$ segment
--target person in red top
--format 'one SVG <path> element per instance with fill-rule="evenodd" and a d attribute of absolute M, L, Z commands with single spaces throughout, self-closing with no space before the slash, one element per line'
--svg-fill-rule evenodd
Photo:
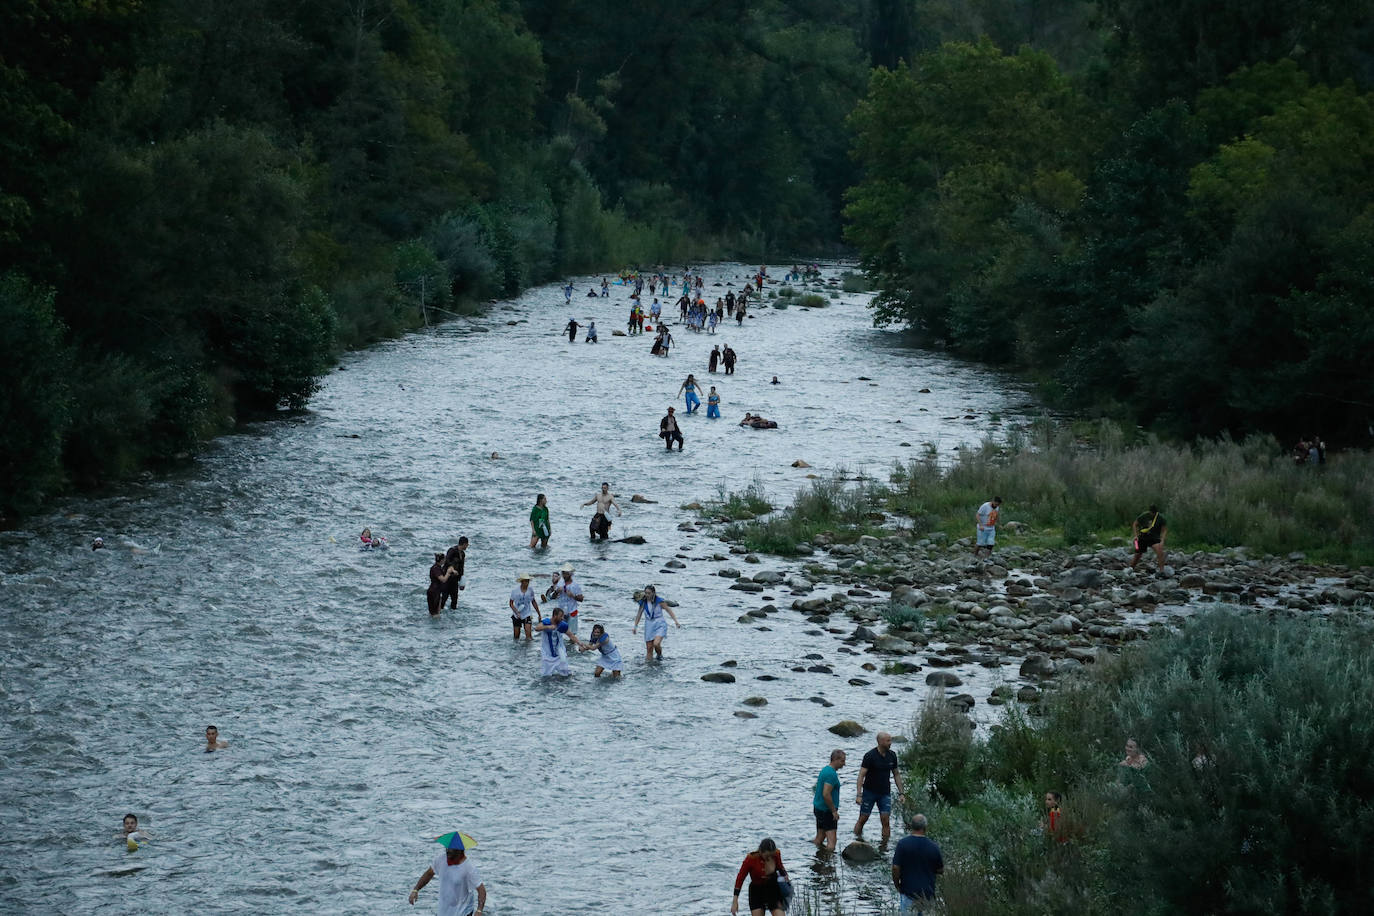
<path fill-rule="evenodd" d="M 1048 832 L 1050 836 L 1057 838 L 1061 843 L 1067 839 L 1061 832 L 1061 824 L 1062 814 L 1061 810 L 1062 800 L 1062 793 L 1055 791 L 1047 791 L 1044 800 L 1046 811 Z"/>
<path fill-rule="evenodd" d="M 739 897 L 746 875 L 750 878 L 748 897 L 750 916 L 784 916 L 785 910 L 782 891 L 778 879 L 788 877 L 776 844 L 770 837 L 761 841 L 757 850 L 747 854 L 737 875 L 731 907 L 731 916 L 737 916 L 739 909 Z"/>

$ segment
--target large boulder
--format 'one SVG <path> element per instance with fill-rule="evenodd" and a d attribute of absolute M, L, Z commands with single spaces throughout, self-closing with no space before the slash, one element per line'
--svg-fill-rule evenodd
<path fill-rule="evenodd" d="M 901 654 L 912 654 L 919 648 L 911 642 L 889 634 L 878 637 L 873 643 L 874 647 L 880 651 Z"/>
<path fill-rule="evenodd" d="M 843 737 L 857 737 L 865 734 L 867 730 L 854 720 L 843 720 L 829 727 L 828 731 L 836 735 Z"/>
<path fill-rule="evenodd" d="M 1106 583 L 1106 577 L 1101 570 L 1085 567 L 1079 567 L 1070 570 L 1059 577 L 1058 584 L 1062 586 L 1068 586 L 1080 588 L 1100 588 Z"/>
<path fill-rule="evenodd" d="M 1037 654 L 1027 657 L 1022 663 L 1019 670 L 1019 676 L 1023 678 L 1032 677 L 1045 677 L 1052 676 L 1056 670 L 1054 661 L 1045 655 Z"/>
<path fill-rule="evenodd" d="M 841 854 L 846 861 L 860 864 L 874 862 L 880 858 L 880 854 L 876 848 L 861 840 L 856 840 L 846 845 Z"/>
<path fill-rule="evenodd" d="M 1051 621 L 1047 628 L 1048 632 L 1055 635 L 1069 635 L 1074 633 L 1081 628 L 1082 624 L 1080 620 L 1072 615 L 1064 614 Z"/>
<path fill-rule="evenodd" d="M 928 674 L 926 680 L 927 686 L 948 687 L 954 687 L 961 686 L 963 683 L 959 677 L 951 672 L 945 671 L 936 671 Z"/>

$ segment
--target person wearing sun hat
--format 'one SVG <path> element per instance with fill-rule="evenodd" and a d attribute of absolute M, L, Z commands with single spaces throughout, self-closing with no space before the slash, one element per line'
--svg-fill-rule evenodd
<path fill-rule="evenodd" d="M 513 627 L 513 639 L 518 640 L 523 626 L 526 641 L 532 641 L 532 617 L 539 613 L 538 597 L 531 585 L 532 576 L 525 571 L 517 575 L 517 587 L 512 590 L 509 601 Z"/>
<path fill-rule="evenodd" d="M 584 597 L 582 586 L 573 579 L 575 569 L 571 563 L 565 563 L 555 574 L 549 592 L 550 596 L 563 610 L 570 634 L 576 637 L 579 630 L 579 606 Z"/>
<path fill-rule="evenodd" d="M 487 897 L 486 888 L 476 867 L 467 857 L 467 850 L 476 845 L 470 836 L 454 831 L 436 839 L 444 848 L 444 852 L 437 856 L 432 864 L 418 880 L 408 899 L 411 906 L 416 903 L 420 891 L 435 877 L 439 880 L 438 916 L 475 916 L 483 914 Z"/>

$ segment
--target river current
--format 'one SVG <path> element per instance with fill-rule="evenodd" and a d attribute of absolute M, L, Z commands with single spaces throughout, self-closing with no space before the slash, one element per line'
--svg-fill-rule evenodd
<path fill-rule="evenodd" d="M 929 442 L 947 450 L 997 433 L 1035 410 L 1025 392 L 991 371 L 905 347 L 898 333 L 872 328 L 864 294 L 842 294 L 823 309 L 757 307 L 713 336 L 672 325 L 677 347 L 667 359 L 649 355 L 652 336 L 623 337 L 629 289 L 613 284 L 610 299 L 583 297 L 598 278 L 580 277 L 571 307 L 556 286 L 345 357 L 305 412 L 222 436 L 187 468 L 63 502 L 0 538 L 0 791 L 10 822 L 0 841 L 0 911 L 35 913 L 433 913 L 436 884 L 409 910 L 405 895 L 439 850 L 432 838 L 454 828 L 474 836 L 492 914 L 726 913 L 739 860 L 765 836 L 775 837 L 801 891 L 870 914 L 891 905 L 885 867 L 815 862 L 810 792 L 832 746 L 847 749 L 840 843 L 856 817 L 853 778 L 875 730 L 906 731 L 925 692 L 923 682 L 863 672 L 870 655 L 840 653 L 840 637 L 807 624 L 784 587 L 760 595 L 731 591 L 719 568 L 781 569 L 770 557 L 747 567 L 710 533 L 677 528 L 697 515 L 680 507 L 758 482 L 781 505 L 814 474 L 842 468 L 881 475 Z M 518 571 L 532 572 L 540 590 L 563 562 L 573 562 L 586 593 L 581 634 L 603 621 L 627 662 L 623 680 L 592 679 L 593 653 L 574 657 L 572 679 L 540 679 L 537 644 L 512 643 L 506 601 Z M 430 620 L 423 597 L 431 554 L 471 538 L 461 608 Z M 649 581 L 678 606 L 662 664 L 645 665 L 630 594 Z M 588 543 L 586 500 L 607 480 L 624 510 L 610 536 L 640 535 L 645 544 Z M 723 419 L 684 415 L 678 387 L 689 371 L 722 394 Z M 538 492 L 548 494 L 554 539 L 546 553 L 527 550 L 529 511 Z M 704 268 L 708 300 L 744 286 L 747 267 L 728 263 Z M 113 839 L 123 813 L 135 812 L 154 838 L 134 854 Z M 666 454 L 656 432 L 667 405 L 676 404 L 687 447 Z M 728 343 L 740 354 L 735 376 L 706 373 L 710 346 Z M 596 319 L 600 343 L 567 342 L 567 318 Z M 771 602 L 784 609 L 759 629 L 736 622 L 741 613 Z M 356 537 L 365 524 L 390 541 L 387 552 L 360 552 Z M 735 425 L 747 409 L 779 422 L 778 431 L 752 431 Z M 842 718 L 862 722 L 871 734 L 843 740 L 825 730 Z M 228 749 L 203 754 L 205 725 L 216 724 Z M 792 672 L 812 652 L 835 673 Z M 729 670 L 736 683 L 704 683 L 703 673 Z"/>

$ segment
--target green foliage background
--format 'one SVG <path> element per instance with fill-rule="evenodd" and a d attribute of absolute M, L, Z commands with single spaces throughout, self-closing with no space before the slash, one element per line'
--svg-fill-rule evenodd
<path fill-rule="evenodd" d="M 916 0 L 908 18 L 911 55 L 873 73 L 868 94 L 850 118 L 862 178 L 847 194 L 848 236 L 879 289 L 876 319 L 911 327 L 925 344 L 1032 373 L 1053 401 L 1082 414 L 1109 416 L 1178 435 L 1267 432 L 1288 440 L 1318 434 L 1345 443 L 1367 441 L 1374 416 L 1374 373 L 1360 356 L 1374 341 L 1374 321 L 1367 307 L 1374 282 L 1374 94 L 1374 58 L 1370 54 L 1374 14 L 1368 4 L 1163 0 L 1028 3 L 989 0 L 963 5 Z"/>
<path fill-rule="evenodd" d="M 1367 434 L 1374 405 L 1371 320 L 1374 146 L 1374 18 L 1367 3 L 1172 0 L 681 0 L 634 3 L 532 0 L 25 0 L 0 6 L 0 244 L 5 355 L 46 370 L 6 389 L 0 448 L 21 465 L 0 478 L 0 513 L 26 509 L 63 486 L 96 482 L 184 453 L 245 415 L 303 406 L 338 351 L 419 325 L 427 308 L 452 312 L 568 273 L 725 256 L 772 260 L 853 244 L 878 295 L 877 320 L 910 325 L 926 343 L 1031 372 L 1060 404 L 1180 433 L 1320 433 L 1337 443 Z"/>

